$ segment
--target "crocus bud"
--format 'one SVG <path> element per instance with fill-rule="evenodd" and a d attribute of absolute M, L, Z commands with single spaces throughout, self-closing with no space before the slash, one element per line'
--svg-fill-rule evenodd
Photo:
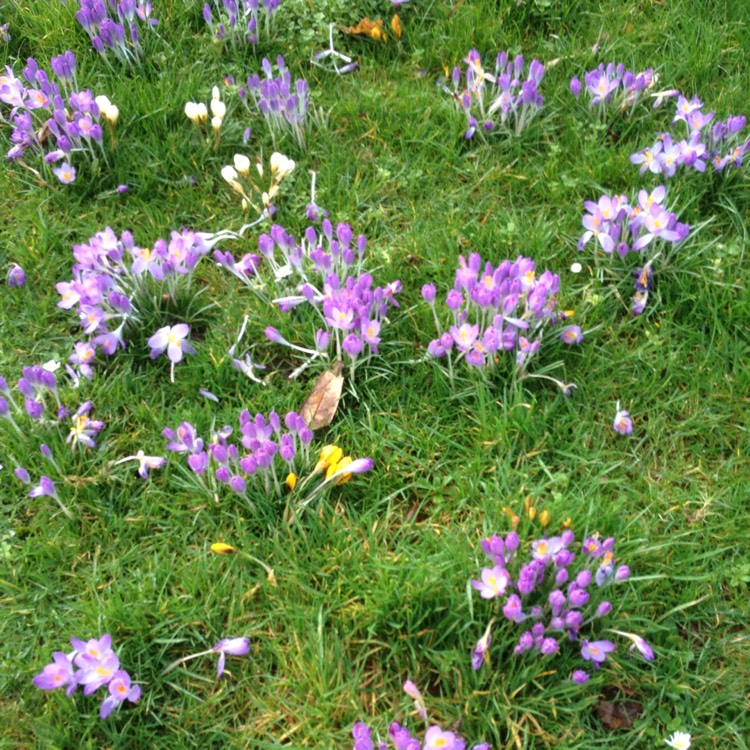
<path fill-rule="evenodd" d="M 436 296 L 436 289 L 435 285 L 431 284 L 426 284 L 422 286 L 422 295 L 426 302 L 431 305 L 433 304 Z"/>
<path fill-rule="evenodd" d="M 628 566 L 624 565 L 619 567 L 618 567 L 615 573 L 615 580 L 626 580 L 630 575 L 630 570 Z"/>
<path fill-rule="evenodd" d="M 577 99 L 580 94 L 582 89 L 582 85 L 579 79 L 574 76 L 570 82 L 570 90 L 572 95 Z"/>

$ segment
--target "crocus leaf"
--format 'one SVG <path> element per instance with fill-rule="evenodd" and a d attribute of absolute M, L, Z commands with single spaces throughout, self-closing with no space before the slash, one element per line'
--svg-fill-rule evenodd
<path fill-rule="evenodd" d="M 310 394 L 305 401 L 301 409 L 300 414 L 311 430 L 329 425 L 335 416 L 341 396 L 344 378 L 340 373 L 340 366 L 332 370 L 324 371 L 316 382 Z"/>

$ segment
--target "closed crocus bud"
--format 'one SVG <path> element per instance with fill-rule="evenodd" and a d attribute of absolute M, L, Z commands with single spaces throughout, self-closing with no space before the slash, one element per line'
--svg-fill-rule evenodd
<path fill-rule="evenodd" d="M 103 111 L 104 116 L 110 126 L 114 126 L 119 118 L 119 110 L 116 105 L 112 105 Z"/>
<path fill-rule="evenodd" d="M 297 476 L 293 473 L 289 473 L 285 480 L 285 484 L 289 491 L 293 491 L 295 489 L 297 482 Z"/>
<path fill-rule="evenodd" d="M 217 135 L 220 131 L 223 122 L 221 118 L 214 116 L 211 121 L 212 128 Z"/>
<path fill-rule="evenodd" d="M 570 90 L 573 95 L 577 100 L 580 94 L 582 89 L 582 85 L 579 79 L 574 76 L 570 82 Z"/>
<path fill-rule="evenodd" d="M 241 174 L 247 176 L 249 173 L 251 163 L 248 157 L 240 154 L 234 154 L 234 166 L 237 171 Z"/>
<path fill-rule="evenodd" d="M 216 554 L 229 555 L 234 554 L 238 551 L 233 547 L 225 543 L 218 542 L 211 545 L 210 549 Z"/>
<path fill-rule="evenodd" d="M 206 122 L 208 118 L 208 111 L 206 105 L 203 103 L 198 103 L 196 106 L 196 111 L 200 122 Z"/>
<path fill-rule="evenodd" d="M 630 570 L 628 566 L 624 565 L 619 567 L 618 567 L 615 573 L 615 580 L 626 580 L 630 575 Z"/>
<path fill-rule="evenodd" d="M 220 99 L 220 92 L 218 86 L 213 86 L 212 91 L 212 101 L 215 101 Z"/>
<path fill-rule="evenodd" d="M 597 607 L 596 614 L 597 617 L 602 617 L 608 614 L 612 610 L 612 606 L 610 602 L 604 601 Z"/>
<path fill-rule="evenodd" d="M 431 305 L 433 304 L 436 296 L 436 289 L 435 285 L 431 284 L 426 284 L 422 286 L 422 295 L 426 302 Z"/>

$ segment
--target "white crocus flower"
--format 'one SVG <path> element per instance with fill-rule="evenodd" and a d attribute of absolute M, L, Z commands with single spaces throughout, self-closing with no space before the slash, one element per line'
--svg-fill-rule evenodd
<path fill-rule="evenodd" d="M 210 107 L 212 115 L 216 118 L 223 119 L 226 113 L 226 105 L 221 101 L 217 99 L 212 99 L 210 103 Z"/>
<path fill-rule="evenodd" d="M 275 175 L 279 181 L 280 180 L 288 176 L 295 169 L 295 162 L 282 154 L 278 152 L 274 152 L 271 157 L 270 162 L 272 175 Z"/>
<path fill-rule="evenodd" d="M 237 171 L 238 172 L 243 175 L 248 175 L 250 168 L 250 161 L 248 157 L 240 154 L 234 154 L 234 166 Z"/>
<path fill-rule="evenodd" d="M 118 119 L 119 115 L 119 108 L 115 105 L 111 105 L 102 111 L 105 118 L 111 126 L 115 125 Z"/>
<path fill-rule="evenodd" d="M 185 105 L 184 111 L 186 115 L 195 125 L 199 125 L 201 119 L 199 109 L 200 105 L 192 101 L 188 101 Z"/>
<path fill-rule="evenodd" d="M 214 116 L 211 121 L 212 127 L 218 136 L 223 121 L 221 117 Z"/>
<path fill-rule="evenodd" d="M 238 174 L 235 168 L 230 165 L 227 165 L 222 168 L 221 173 L 222 177 L 229 183 L 237 182 Z"/>

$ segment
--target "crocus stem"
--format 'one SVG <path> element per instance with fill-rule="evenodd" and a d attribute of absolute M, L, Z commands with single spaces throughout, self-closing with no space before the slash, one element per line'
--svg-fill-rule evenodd
<path fill-rule="evenodd" d="M 179 666 L 193 659 L 213 653 L 213 649 L 208 649 L 208 650 L 194 654 L 183 657 L 175 661 L 169 665 L 163 670 L 162 675 L 165 675 L 177 668 Z"/>

